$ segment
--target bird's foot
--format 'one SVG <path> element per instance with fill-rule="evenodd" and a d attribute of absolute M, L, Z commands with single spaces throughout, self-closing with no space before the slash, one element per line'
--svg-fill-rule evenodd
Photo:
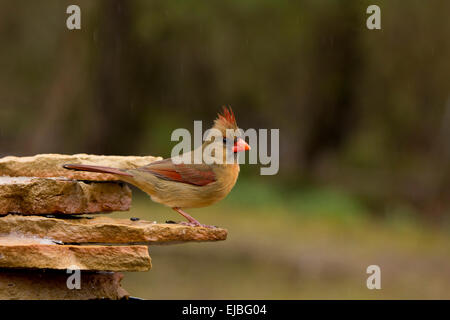
<path fill-rule="evenodd" d="M 209 228 L 213 229 L 218 227 L 206 225 L 200 223 L 195 219 L 187 213 L 182 210 L 178 207 L 171 208 L 179 213 L 189 221 L 187 222 L 180 222 L 179 224 L 197 227 L 202 227 Z"/>
<path fill-rule="evenodd" d="M 179 224 L 188 226 L 197 227 L 201 227 L 213 229 L 218 228 L 215 226 L 202 224 L 198 222 L 186 222 L 182 221 L 184 222 L 179 222 Z"/>

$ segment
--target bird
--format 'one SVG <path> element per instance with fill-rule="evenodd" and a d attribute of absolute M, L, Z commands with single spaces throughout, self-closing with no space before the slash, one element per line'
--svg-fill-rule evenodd
<path fill-rule="evenodd" d="M 154 202 L 162 204 L 171 208 L 183 216 L 187 221 L 179 224 L 197 227 L 216 228 L 212 226 L 203 224 L 183 210 L 187 208 L 199 208 L 209 206 L 225 198 L 230 192 L 236 183 L 240 169 L 238 161 L 238 153 L 250 150 L 249 144 L 245 142 L 242 132 L 238 127 L 234 113 L 230 107 L 223 107 L 222 113 L 218 113 L 211 131 L 217 133 L 214 138 L 206 139 L 200 147 L 204 150 L 209 147 L 212 151 L 209 160 L 202 158 L 195 162 L 198 154 L 195 149 L 179 156 L 152 162 L 141 167 L 126 169 L 91 165 L 75 164 L 63 164 L 64 169 L 112 174 L 120 180 L 133 185 L 147 193 Z M 191 161 L 180 162 L 181 158 L 191 160 Z M 228 161 L 228 156 L 233 161 Z"/>

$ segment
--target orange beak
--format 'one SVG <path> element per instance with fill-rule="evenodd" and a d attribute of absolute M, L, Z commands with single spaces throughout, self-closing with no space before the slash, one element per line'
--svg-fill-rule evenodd
<path fill-rule="evenodd" d="M 250 147 L 243 139 L 239 138 L 238 138 L 234 145 L 233 150 L 234 153 L 250 150 L 251 149 Z"/>

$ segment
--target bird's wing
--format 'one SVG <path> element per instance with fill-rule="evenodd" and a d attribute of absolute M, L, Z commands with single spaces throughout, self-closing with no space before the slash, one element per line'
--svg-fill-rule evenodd
<path fill-rule="evenodd" d="M 148 165 L 138 168 L 138 170 L 148 172 L 161 179 L 195 185 L 199 186 L 203 186 L 216 181 L 216 176 L 211 167 L 206 164 L 174 164 L 170 158 L 153 162 Z"/>

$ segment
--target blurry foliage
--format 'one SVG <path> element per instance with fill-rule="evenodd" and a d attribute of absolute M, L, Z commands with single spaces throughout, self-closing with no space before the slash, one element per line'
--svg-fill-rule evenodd
<path fill-rule="evenodd" d="M 268 182 L 252 198 L 264 201 L 265 193 L 276 193 L 280 184 L 280 206 L 284 193 L 291 187 L 299 195 L 292 205 L 296 210 L 349 213 L 357 211 L 385 213 L 393 207 L 422 212 L 433 219 L 449 212 L 450 200 L 450 40 L 449 1 L 377 1 L 382 11 L 382 31 L 368 31 L 365 26 L 367 1 L 310 0 L 300 1 L 143 1 L 50 1 L 28 2 L 18 7 L 14 1 L 0 0 L 0 38 L 3 44 L 0 53 L 0 155 L 28 155 L 38 153 L 150 154 L 168 156 L 171 148 L 170 133 L 178 127 L 192 128 L 192 121 L 203 119 L 208 126 L 223 103 L 232 105 L 242 128 L 280 128 L 281 168 L 278 177 L 258 176 L 257 183 Z M 70 4 L 79 4 L 82 10 L 82 31 L 68 31 L 65 27 L 66 7 Z M 258 175 L 257 168 L 242 166 L 243 176 Z M 308 204 L 318 196 L 325 203 L 321 209 Z"/>

